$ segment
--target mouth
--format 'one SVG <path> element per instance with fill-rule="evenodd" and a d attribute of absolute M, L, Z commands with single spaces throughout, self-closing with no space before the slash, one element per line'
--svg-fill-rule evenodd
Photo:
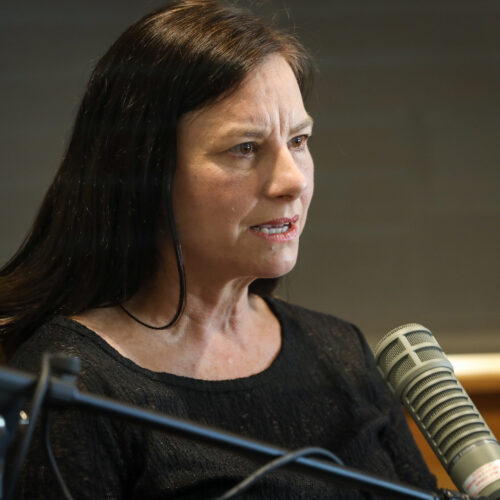
<path fill-rule="evenodd" d="M 283 236 L 290 235 L 297 232 L 297 227 L 296 223 L 300 217 L 296 215 L 291 218 L 283 218 L 277 219 L 253 226 L 250 227 L 251 230 L 265 237 L 268 236 L 274 237 L 278 236 L 283 235 Z"/>
<path fill-rule="evenodd" d="M 285 233 L 292 227 L 292 223 L 284 223 L 286 224 L 274 225 L 267 225 L 251 226 L 251 229 L 257 231 L 261 232 L 265 234 L 281 234 Z"/>

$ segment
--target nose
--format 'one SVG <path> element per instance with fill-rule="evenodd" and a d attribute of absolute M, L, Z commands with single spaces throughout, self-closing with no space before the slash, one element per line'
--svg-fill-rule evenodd
<path fill-rule="evenodd" d="M 307 189 L 309 180 L 307 173 L 307 169 L 312 167 L 305 160 L 298 161 L 287 147 L 282 147 L 276 153 L 273 159 L 273 163 L 269 172 L 269 176 L 266 189 L 268 196 L 275 198 L 292 199 L 298 198 Z"/>

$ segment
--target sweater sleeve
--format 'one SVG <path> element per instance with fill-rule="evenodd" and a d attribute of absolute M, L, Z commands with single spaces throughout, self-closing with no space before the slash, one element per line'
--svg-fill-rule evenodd
<path fill-rule="evenodd" d="M 50 409 L 51 445 L 56 461 L 67 487 L 75 499 L 98 499 L 126 498 L 122 488 L 126 485 L 124 456 L 121 452 L 117 429 L 107 417 L 95 415 L 79 409 Z M 59 499 L 64 497 L 57 483 L 45 451 L 42 429 L 42 415 L 40 414 L 28 455 L 16 488 L 16 498 L 27 499 Z M 48 346 L 39 338 L 35 337 L 17 352 L 11 363 L 14 368 L 39 373 L 41 354 Z M 82 360 L 82 370 L 78 380 L 78 390 L 94 393 L 106 394 L 106 390 L 102 385 L 98 363 L 87 356 Z M 62 349 L 69 355 L 75 355 L 73 348 Z"/>

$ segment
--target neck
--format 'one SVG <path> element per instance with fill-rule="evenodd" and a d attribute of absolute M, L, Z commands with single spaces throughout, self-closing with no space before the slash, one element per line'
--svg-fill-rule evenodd
<path fill-rule="evenodd" d="M 97 333 L 123 356 L 150 370 L 209 380 L 232 379 L 257 373 L 268 367 L 278 352 L 281 344 L 280 326 L 278 320 L 260 297 L 248 293 L 248 287 L 252 280 L 239 278 L 231 280 L 200 279 L 200 274 L 187 271 L 187 295 L 184 313 L 170 329 L 153 331 L 133 320 L 117 307 L 90 310 L 73 318 Z M 150 325 L 161 326 L 169 323 L 176 312 L 178 295 L 178 281 L 174 269 L 169 272 L 161 270 L 152 282 L 142 288 L 123 306 L 140 320 Z"/>
<path fill-rule="evenodd" d="M 257 311 L 261 301 L 248 293 L 248 287 L 252 281 L 252 278 L 225 280 L 209 277 L 195 279 L 188 270 L 186 280 L 187 291 L 184 312 L 177 322 L 171 327 L 164 331 L 165 336 L 175 340 L 188 336 L 193 340 L 200 341 L 207 340 L 215 333 L 230 336 L 240 336 L 244 330 L 244 325 L 248 324 L 253 313 Z M 154 281 L 142 287 L 124 306 L 131 313 L 145 323 L 156 326 L 168 324 L 174 316 L 177 308 L 179 288 L 179 281 L 176 269 L 171 266 L 165 266 L 158 272 Z"/>

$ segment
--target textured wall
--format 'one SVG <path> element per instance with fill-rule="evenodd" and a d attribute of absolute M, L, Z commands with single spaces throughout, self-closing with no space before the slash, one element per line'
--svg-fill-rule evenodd
<path fill-rule="evenodd" d="M 499 2 L 482 0 L 328 1 L 285 0 L 272 2 L 255 2 L 255 9 L 267 16 L 273 11 L 278 23 L 293 27 L 315 57 L 318 68 L 317 84 L 308 106 L 317 123 L 312 145 L 316 166 L 316 193 L 297 268 L 286 280 L 281 293 L 294 302 L 342 316 L 361 326 L 373 344 L 385 331 L 403 322 L 420 321 L 433 330 L 447 352 L 500 351 L 500 261 L 500 57 Z M 0 135 L 0 226 L 2 233 L 0 262 L 5 262 L 21 241 L 57 167 L 88 74 L 96 59 L 129 23 L 159 4 L 155 1 L 20 2 L 0 7 L 1 92 Z"/>

